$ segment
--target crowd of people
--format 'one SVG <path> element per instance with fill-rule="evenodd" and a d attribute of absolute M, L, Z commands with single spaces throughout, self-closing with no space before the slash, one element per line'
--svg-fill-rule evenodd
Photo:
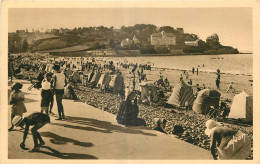
<path fill-rule="evenodd" d="M 24 135 L 22 143 L 20 144 L 21 148 L 25 149 L 25 141 L 28 134 L 29 127 L 33 126 L 31 130 L 32 132 L 35 147 L 29 150 L 31 152 L 38 151 L 41 145 L 45 144 L 38 132 L 38 130 L 48 123 L 50 122 L 49 114 L 53 114 L 52 110 L 54 101 L 54 96 L 55 94 L 58 112 L 58 118 L 55 120 L 65 120 L 65 114 L 62 102 L 64 94 L 64 88 L 70 83 L 75 83 L 80 82 L 85 86 L 93 88 L 98 84 L 97 80 L 92 80 L 101 76 L 101 74 L 105 76 L 116 74 L 116 77 L 122 78 L 122 73 L 115 67 L 119 66 L 128 70 L 131 65 L 132 69 L 129 73 L 133 75 L 132 80 L 126 87 L 121 87 L 124 89 L 116 90 L 109 88 L 108 83 L 102 82 L 99 88 L 103 91 L 111 91 L 119 95 L 123 98 L 116 118 L 117 122 L 126 126 L 134 126 L 145 125 L 145 121 L 139 118 L 138 117 L 139 110 L 138 103 L 139 93 L 136 89 L 136 79 L 139 84 L 143 82 L 147 82 L 147 78 L 143 70 L 151 70 L 151 65 L 139 65 L 131 63 L 126 64 L 121 62 L 114 64 L 113 61 L 106 62 L 102 65 L 95 62 L 94 58 L 92 61 L 85 64 L 80 71 L 87 71 L 86 75 L 77 73 L 78 71 L 71 72 L 69 68 L 73 68 L 76 69 L 75 65 L 71 65 L 65 62 L 55 63 L 50 68 L 48 65 L 39 63 L 22 62 L 19 64 L 16 62 L 10 62 L 10 69 L 8 66 L 8 75 L 12 81 L 14 76 L 19 78 L 19 75 L 23 70 L 35 72 L 39 71 L 38 75 L 36 78 L 37 82 L 33 82 L 32 78 L 29 74 L 28 77 L 32 83 L 32 87 L 39 89 L 41 87 L 41 112 L 33 113 L 28 116 L 23 118 L 23 113 L 27 112 L 26 108 L 23 102 L 24 100 L 24 95 L 21 89 L 24 86 L 20 83 L 15 83 L 12 87 L 9 102 L 12 106 L 11 119 L 12 123 L 9 129 L 11 131 L 15 126 L 19 126 L 24 129 L 24 124 L 25 126 Z M 223 150 L 225 146 L 222 146 L 232 140 L 232 136 L 236 135 L 238 132 L 232 129 L 220 126 L 220 124 L 212 120 L 206 122 L 206 129 L 205 134 L 209 136 L 211 140 L 210 148 L 214 159 L 217 159 L 216 152 L 216 147 L 219 152 Z M 159 88 L 164 88 L 161 90 L 171 90 L 171 86 L 167 77 L 165 79 L 160 73 L 160 78 L 153 84 Z M 159 119 L 155 121 L 156 125 L 154 129 L 163 132 L 167 121 Z M 220 76 L 220 71 L 217 71 L 216 85 L 219 90 Z M 184 74 L 189 85 L 192 85 L 192 79 L 189 79 L 188 71 Z M 202 88 L 197 83 L 197 91 L 199 91 L 206 88 L 206 87 L 203 83 Z M 232 84 L 231 82 L 228 91 L 233 91 Z M 192 67 L 192 73 L 194 74 L 196 68 Z M 180 76 L 180 81 L 184 81 L 182 74 Z M 198 67 L 197 69 L 197 76 L 198 74 Z"/>

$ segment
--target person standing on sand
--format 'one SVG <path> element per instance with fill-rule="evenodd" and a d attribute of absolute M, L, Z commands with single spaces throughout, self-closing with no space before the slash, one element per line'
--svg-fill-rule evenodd
<path fill-rule="evenodd" d="M 198 68 L 197 66 L 197 68 L 197 76 L 199 71 Z"/>
<path fill-rule="evenodd" d="M 233 87 L 233 82 L 230 82 L 229 87 L 228 85 L 228 90 L 226 92 L 228 93 L 230 90 L 233 94 L 235 91 L 235 89 Z"/>
<path fill-rule="evenodd" d="M 187 83 L 190 85 L 192 85 L 192 79 L 189 79 L 191 80 Z"/>
<path fill-rule="evenodd" d="M 183 81 L 183 77 L 181 73 L 180 76 L 180 82 Z"/>
<path fill-rule="evenodd" d="M 195 70 L 194 66 L 192 69 L 192 73 L 194 74 Z"/>
<path fill-rule="evenodd" d="M 53 66 L 54 74 L 54 84 L 53 89 L 56 95 L 56 100 L 58 109 L 59 117 L 59 118 L 55 120 L 60 120 L 65 119 L 64 110 L 62 103 L 62 100 L 64 92 L 64 88 L 67 84 L 66 79 L 64 74 L 60 72 L 60 67 L 59 65 L 55 65 Z"/>
<path fill-rule="evenodd" d="M 220 90 L 219 84 L 220 86 L 220 81 L 217 77 L 216 82 L 217 91 L 218 90 Z"/>

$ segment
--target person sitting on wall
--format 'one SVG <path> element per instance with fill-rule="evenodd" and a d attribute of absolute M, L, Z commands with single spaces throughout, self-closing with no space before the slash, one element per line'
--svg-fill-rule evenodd
<path fill-rule="evenodd" d="M 140 119 L 137 118 L 139 111 L 139 107 L 137 105 L 137 100 L 136 93 L 133 91 L 127 95 L 127 96 L 126 100 L 121 102 L 118 114 L 116 118 L 117 122 L 126 126 L 135 126 L 145 124 L 140 122 Z M 133 105 L 132 100 L 134 100 L 134 104 Z"/>

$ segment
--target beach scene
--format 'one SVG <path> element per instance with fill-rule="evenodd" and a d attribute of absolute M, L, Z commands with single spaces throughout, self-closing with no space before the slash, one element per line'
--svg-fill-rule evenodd
<path fill-rule="evenodd" d="M 161 160 L 253 160 L 253 60 L 254 56 L 252 42 L 252 10 L 248 8 L 196 8 L 184 9 L 139 8 L 55 9 L 49 8 L 43 9 L 9 9 L 8 43 L 8 99 L 8 159 L 107 159 L 126 160 L 130 159 Z M 89 21 L 83 21 L 82 17 Z"/>

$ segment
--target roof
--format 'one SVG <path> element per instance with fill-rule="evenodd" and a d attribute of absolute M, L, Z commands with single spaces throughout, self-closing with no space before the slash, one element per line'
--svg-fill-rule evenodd
<path fill-rule="evenodd" d="M 195 40 L 197 41 L 185 41 L 185 43 L 197 43 L 199 41 Z"/>
<path fill-rule="evenodd" d="M 175 35 L 171 33 L 165 33 L 165 36 L 170 37 L 175 37 Z"/>
<path fill-rule="evenodd" d="M 154 37 L 162 37 L 162 34 L 160 33 L 155 33 L 150 36 Z"/>

